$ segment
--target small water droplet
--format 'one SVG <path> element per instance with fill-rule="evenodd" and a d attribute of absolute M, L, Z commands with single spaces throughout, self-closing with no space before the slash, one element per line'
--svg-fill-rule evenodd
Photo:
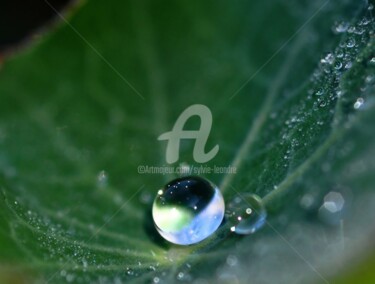
<path fill-rule="evenodd" d="M 365 80 L 366 83 L 370 83 L 374 80 L 374 76 L 370 75 L 366 77 Z"/>
<path fill-rule="evenodd" d="M 324 94 L 324 90 L 322 89 L 318 89 L 315 94 L 317 96 L 322 96 Z"/>
<path fill-rule="evenodd" d="M 267 215 L 266 210 L 264 206 L 260 197 L 254 194 L 245 194 L 241 196 L 239 203 L 236 199 L 228 204 L 228 209 L 230 213 L 228 216 L 228 220 L 232 225 L 230 230 L 238 234 L 250 234 L 254 233 L 260 229 L 265 224 Z"/>
<path fill-rule="evenodd" d="M 325 57 L 321 59 L 321 63 L 323 64 L 327 64 L 331 65 L 333 63 L 334 59 L 334 55 L 331 53 L 327 53 Z"/>
<path fill-rule="evenodd" d="M 221 193 L 217 187 L 209 181 L 199 177 L 190 176 L 173 180 L 163 187 L 158 193 L 154 201 L 152 213 L 156 229 L 165 239 L 173 243 L 183 245 L 190 245 L 201 241 L 208 237 L 217 230 L 223 220 L 225 208 L 224 201 Z"/>
<path fill-rule="evenodd" d="M 75 277 L 74 276 L 73 274 L 67 274 L 66 277 L 66 281 L 70 283 L 71 282 L 73 282 Z"/>
<path fill-rule="evenodd" d="M 343 217 L 343 211 L 345 204 L 345 200 L 341 193 L 333 191 L 327 194 L 324 198 L 324 199 L 323 203 L 319 209 L 319 213 L 318 213 L 321 220 L 329 224 L 333 225 L 338 224 Z"/>
<path fill-rule="evenodd" d="M 354 105 L 354 109 L 358 109 L 361 108 L 362 104 L 363 106 L 364 100 L 363 98 L 358 98 L 354 104 L 353 107 Z"/>
<path fill-rule="evenodd" d="M 344 53 L 343 50 L 340 49 L 337 53 L 336 56 L 338 58 L 343 58 L 344 57 Z"/>
<path fill-rule="evenodd" d="M 348 33 L 354 33 L 355 31 L 355 26 L 350 26 L 348 29 Z"/>
<path fill-rule="evenodd" d="M 347 62 L 345 65 L 345 69 L 350 69 L 352 66 L 352 62 Z"/>
<path fill-rule="evenodd" d="M 97 177 L 97 183 L 99 187 L 103 187 L 107 186 L 108 178 L 108 177 L 107 173 L 103 170 L 101 171 L 100 171 Z"/>
<path fill-rule="evenodd" d="M 191 171 L 191 168 L 189 164 L 185 162 L 179 164 L 179 171 L 180 169 L 179 175 L 181 176 L 185 176 L 190 175 Z"/>
<path fill-rule="evenodd" d="M 226 260 L 226 263 L 230 266 L 232 267 L 237 265 L 238 261 L 237 257 L 234 255 L 229 255 Z"/>
<path fill-rule="evenodd" d="M 184 277 L 184 273 L 183 272 L 179 272 L 177 276 L 178 281 L 179 280 L 182 280 Z"/>
<path fill-rule="evenodd" d="M 159 283 L 160 282 L 160 278 L 158 277 L 154 277 L 153 279 L 153 283 Z"/>
<path fill-rule="evenodd" d="M 130 276 L 133 276 L 134 275 L 134 271 L 132 269 L 128 268 L 126 270 L 126 274 Z"/>
<path fill-rule="evenodd" d="M 337 33 L 342 33 L 346 32 L 349 26 L 349 23 L 344 21 L 338 21 L 340 22 L 336 22 L 334 27 L 334 31 Z"/>
<path fill-rule="evenodd" d="M 140 202 L 144 204 L 151 204 L 152 202 L 152 197 L 151 193 L 147 191 L 143 191 L 140 196 Z"/>
<path fill-rule="evenodd" d="M 340 70 L 341 69 L 343 65 L 342 62 L 337 60 L 334 65 L 334 67 L 336 70 Z"/>
<path fill-rule="evenodd" d="M 306 194 L 301 198 L 300 203 L 301 207 L 306 210 L 311 209 L 315 201 L 314 197 L 310 194 Z"/>
<path fill-rule="evenodd" d="M 362 35 L 365 31 L 362 27 L 356 27 L 354 31 L 354 33 L 358 35 Z"/>
<path fill-rule="evenodd" d="M 349 38 L 346 45 L 349 49 L 350 48 L 354 47 L 356 43 L 354 38 Z"/>
<path fill-rule="evenodd" d="M 274 112 L 270 114 L 270 118 L 273 119 L 275 119 L 277 117 L 277 113 L 275 112 Z"/>

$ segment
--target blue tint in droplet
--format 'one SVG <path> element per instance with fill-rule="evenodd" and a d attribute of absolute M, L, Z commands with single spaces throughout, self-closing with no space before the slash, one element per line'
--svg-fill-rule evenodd
<path fill-rule="evenodd" d="M 231 231 L 232 231 L 238 234 L 250 234 L 254 233 L 261 228 L 265 224 L 267 215 L 266 210 L 264 206 L 260 197 L 254 194 L 245 194 L 235 197 L 228 205 L 228 215 L 227 213 L 228 220 L 231 224 Z"/>
<path fill-rule="evenodd" d="M 159 190 L 153 204 L 152 215 L 157 230 L 163 238 L 173 243 L 181 245 L 190 245 L 201 241 L 208 237 L 215 232 L 223 220 L 225 208 L 223 197 L 217 187 L 209 181 L 202 178 L 190 176 L 176 179 L 172 181 Z"/>

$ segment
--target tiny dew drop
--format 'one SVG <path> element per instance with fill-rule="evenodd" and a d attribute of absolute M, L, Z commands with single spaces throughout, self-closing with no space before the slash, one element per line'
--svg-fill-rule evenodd
<path fill-rule="evenodd" d="M 346 201 L 343 195 L 339 192 L 331 191 L 325 196 L 322 204 L 320 208 L 319 207 L 318 215 L 321 220 L 326 223 L 330 225 L 338 225 L 342 219 L 343 219 L 346 207 Z"/>
<path fill-rule="evenodd" d="M 358 109 L 361 108 L 364 102 L 364 99 L 362 98 L 358 98 L 354 104 L 354 106 L 353 104 L 354 109 Z"/>
<path fill-rule="evenodd" d="M 336 70 L 340 70 L 341 69 L 343 65 L 341 61 L 336 61 L 334 67 Z"/>
<path fill-rule="evenodd" d="M 320 90 L 316 90 L 318 91 L 314 94 L 317 96 L 322 96 L 324 94 L 324 90 L 322 89 L 318 89 Z"/>
<path fill-rule="evenodd" d="M 347 31 L 349 26 L 349 23 L 344 21 L 339 21 L 341 22 L 336 22 L 334 28 L 334 32 L 339 33 L 343 33 Z"/>
<path fill-rule="evenodd" d="M 327 53 L 325 57 L 321 59 L 321 63 L 323 64 L 327 64 L 331 65 L 334 61 L 334 55 L 331 53 Z"/>
<path fill-rule="evenodd" d="M 170 182 L 158 191 L 153 204 L 152 213 L 155 226 L 160 235 L 167 240 L 173 243 L 181 245 L 190 245 L 202 241 L 214 233 L 220 225 L 223 219 L 225 207 L 223 198 L 221 193 L 217 187 L 209 181 L 199 177 L 188 176 L 176 179 Z"/>
<path fill-rule="evenodd" d="M 179 280 L 182 280 L 184 277 L 184 273 L 183 272 L 179 272 L 177 276 L 178 281 Z"/>
<path fill-rule="evenodd" d="M 321 101 L 319 104 L 319 106 L 323 108 L 324 107 L 327 105 L 326 101 Z"/>
<path fill-rule="evenodd" d="M 345 65 L 345 69 L 350 69 L 352 66 L 352 62 L 347 62 Z"/>
<path fill-rule="evenodd" d="M 107 186 L 108 180 L 108 176 L 106 172 L 106 171 L 103 170 L 99 172 L 97 176 L 97 183 L 99 187 L 103 187 Z"/>
<path fill-rule="evenodd" d="M 232 202 L 228 204 L 228 209 L 229 213 L 227 216 L 230 223 L 231 221 L 231 231 L 243 235 L 255 233 L 257 231 L 265 224 L 267 215 L 265 207 L 260 197 L 254 194 L 245 194 L 234 198 Z"/>
<path fill-rule="evenodd" d="M 350 48 L 354 47 L 356 43 L 354 38 L 349 38 L 347 42 L 347 47 Z"/>
<path fill-rule="evenodd" d="M 234 255 L 229 255 L 226 260 L 226 262 L 228 266 L 232 267 L 237 265 L 238 261 L 237 257 Z"/>
<path fill-rule="evenodd" d="M 134 275 L 134 271 L 132 269 L 128 268 L 126 270 L 127 275 L 131 276 Z"/>

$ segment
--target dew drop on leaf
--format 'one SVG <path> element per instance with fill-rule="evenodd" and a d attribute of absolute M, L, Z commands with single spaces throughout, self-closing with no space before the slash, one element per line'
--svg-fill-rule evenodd
<path fill-rule="evenodd" d="M 233 201 L 228 204 L 228 221 L 231 222 L 231 231 L 240 234 L 250 234 L 254 233 L 260 229 L 265 224 L 267 215 L 265 207 L 260 197 L 254 194 L 247 194 L 235 197 Z"/>
<path fill-rule="evenodd" d="M 106 171 L 103 170 L 99 172 L 97 176 L 97 183 L 99 187 L 105 187 L 107 185 L 108 181 L 108 176 L 106 172 Z"/>
<path fill-rule="evenodd" d="M 308 210 L 312 208 L 314 204 L 315 200 L 313 195 L 309 194 L 306 194 L 301 198 L 300 203 L 301 207 L 306 210 Z"/>
<path fill-rule="evenodd" d="M 237 265 L 238 261 L 237 257 L 234 255 L 229 255 L 226 260 L 226 262 L 228 266 L 232 267 Z"/>
<path fill-rule="evenodd" d="M 149 192 L 145 191 L 143 191 L 140 195 L 140 202 L 147 205 L 147 204 L 151 204 L 152 202 L 152 196 Z"/>
<path fill-rule="evenodd" d="M 159 190 L 153 204 L 152 214 L 156 228 L 160 235 L 170 242 L 181 245 L 190 245 L 201 241 L 205 239 L 215 232 L 223 220 L 225 207 L 222 195 L 218 188 L 211 182 L 202 178 L 189 176 L 181 178 L 175 179 Z"/>
<path fill-rule="evenodd" d="M 331 53 L 327 53 L 325 57 L 321 59 L 321 63 L 323 64 L 327 64 L 331 65 L 333 63 L 334 59 L 334 55 Z"/>
<path fill-rule="evenodd" d="M 131 276 L 134 275 L 134 271 L 132 269 L 128 268 L 126 270 L 127 275 Z"/>
<path fill-rule="evenodd" d="M 347 47 L 350 48 L 354 47 L 356 42 L 355 43 L 355 39 L 353 38 L 349 38 L 347 43 Z"/>
<path fill-rule="evenodd" d="M 334 32 L 338 33 L 342 33 L 346 32 L 349 26 L 349 23 L 344 21 L 338 21 L 340 22 L 336 22 L 334 28 L 333 27 Z"/>
<path fill-rule="evenodd" d="M 182 280 L 184 277 L 184 273 L 183 272 L 179 272 L 177 276 L 178 281 L 179 280 Z"/>
<path fill-rule="evenodd" d="M 345 200 L 342 194 L 338 192 L 333 191 L 325 195 L 323 202 L 319 210 L 318 214 L 320 219 L 324 222 L 331 225 L 335 225 L 339 223 L 342 219 L 344 214 L 345 204 Z"/>
<path fill-rule="evenodd" d="M 340 61 L 336 61 L 334 67 L 336 70 L 340 70 L 342 67 L 342 62 Z"/>
<path fill-rule="evenodd" d="M 188 176 L 191 171 L 191 168 L 189 164 L 185 162 L 179 164 L 180 171 L 180 175 L 181 177 L 186 176 Z"/>
<path fill-rule="evenodd" d="M 351 62 L 347 62 L 345 66 L 345 69 L 350 69 L 352 67 L 352 63 Z"/>
<path fill-rule="evenodd" d="M 362 104 L 363 106 L 364 100 L 363 98 L 358 98 L 354 104 L 354 106 L 353 104 L 354 109 L 358 109 L 361 108 Z"/>

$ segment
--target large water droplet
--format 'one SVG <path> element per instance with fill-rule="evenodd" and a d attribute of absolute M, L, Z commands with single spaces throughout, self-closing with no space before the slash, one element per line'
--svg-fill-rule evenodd
<path fill-rule="evenodd" d="M 228 221 L 231 222 L 231 231 L 232 231 L 238 234 L 251 234 L 255 232 L 261 228 L 265 224 L 267 215 L 266 210 L 262 201 L 260 197 L 254 194 L 244 194 L 233 199 L 233 201 L 228 204 Z"/>
<path fill-rule="evenodd" d="M 216 231 L 223 219 L 225 208 L 223 197 L 217 187 L 209 181 L 202 178 L 189 176 L 181 178 L 175 179 L 159 190 L 153 204 L 152 214 L 156 228 L 160 235 L 170 242 L 181 245 L 190 245 L 202 241 Z"/>

